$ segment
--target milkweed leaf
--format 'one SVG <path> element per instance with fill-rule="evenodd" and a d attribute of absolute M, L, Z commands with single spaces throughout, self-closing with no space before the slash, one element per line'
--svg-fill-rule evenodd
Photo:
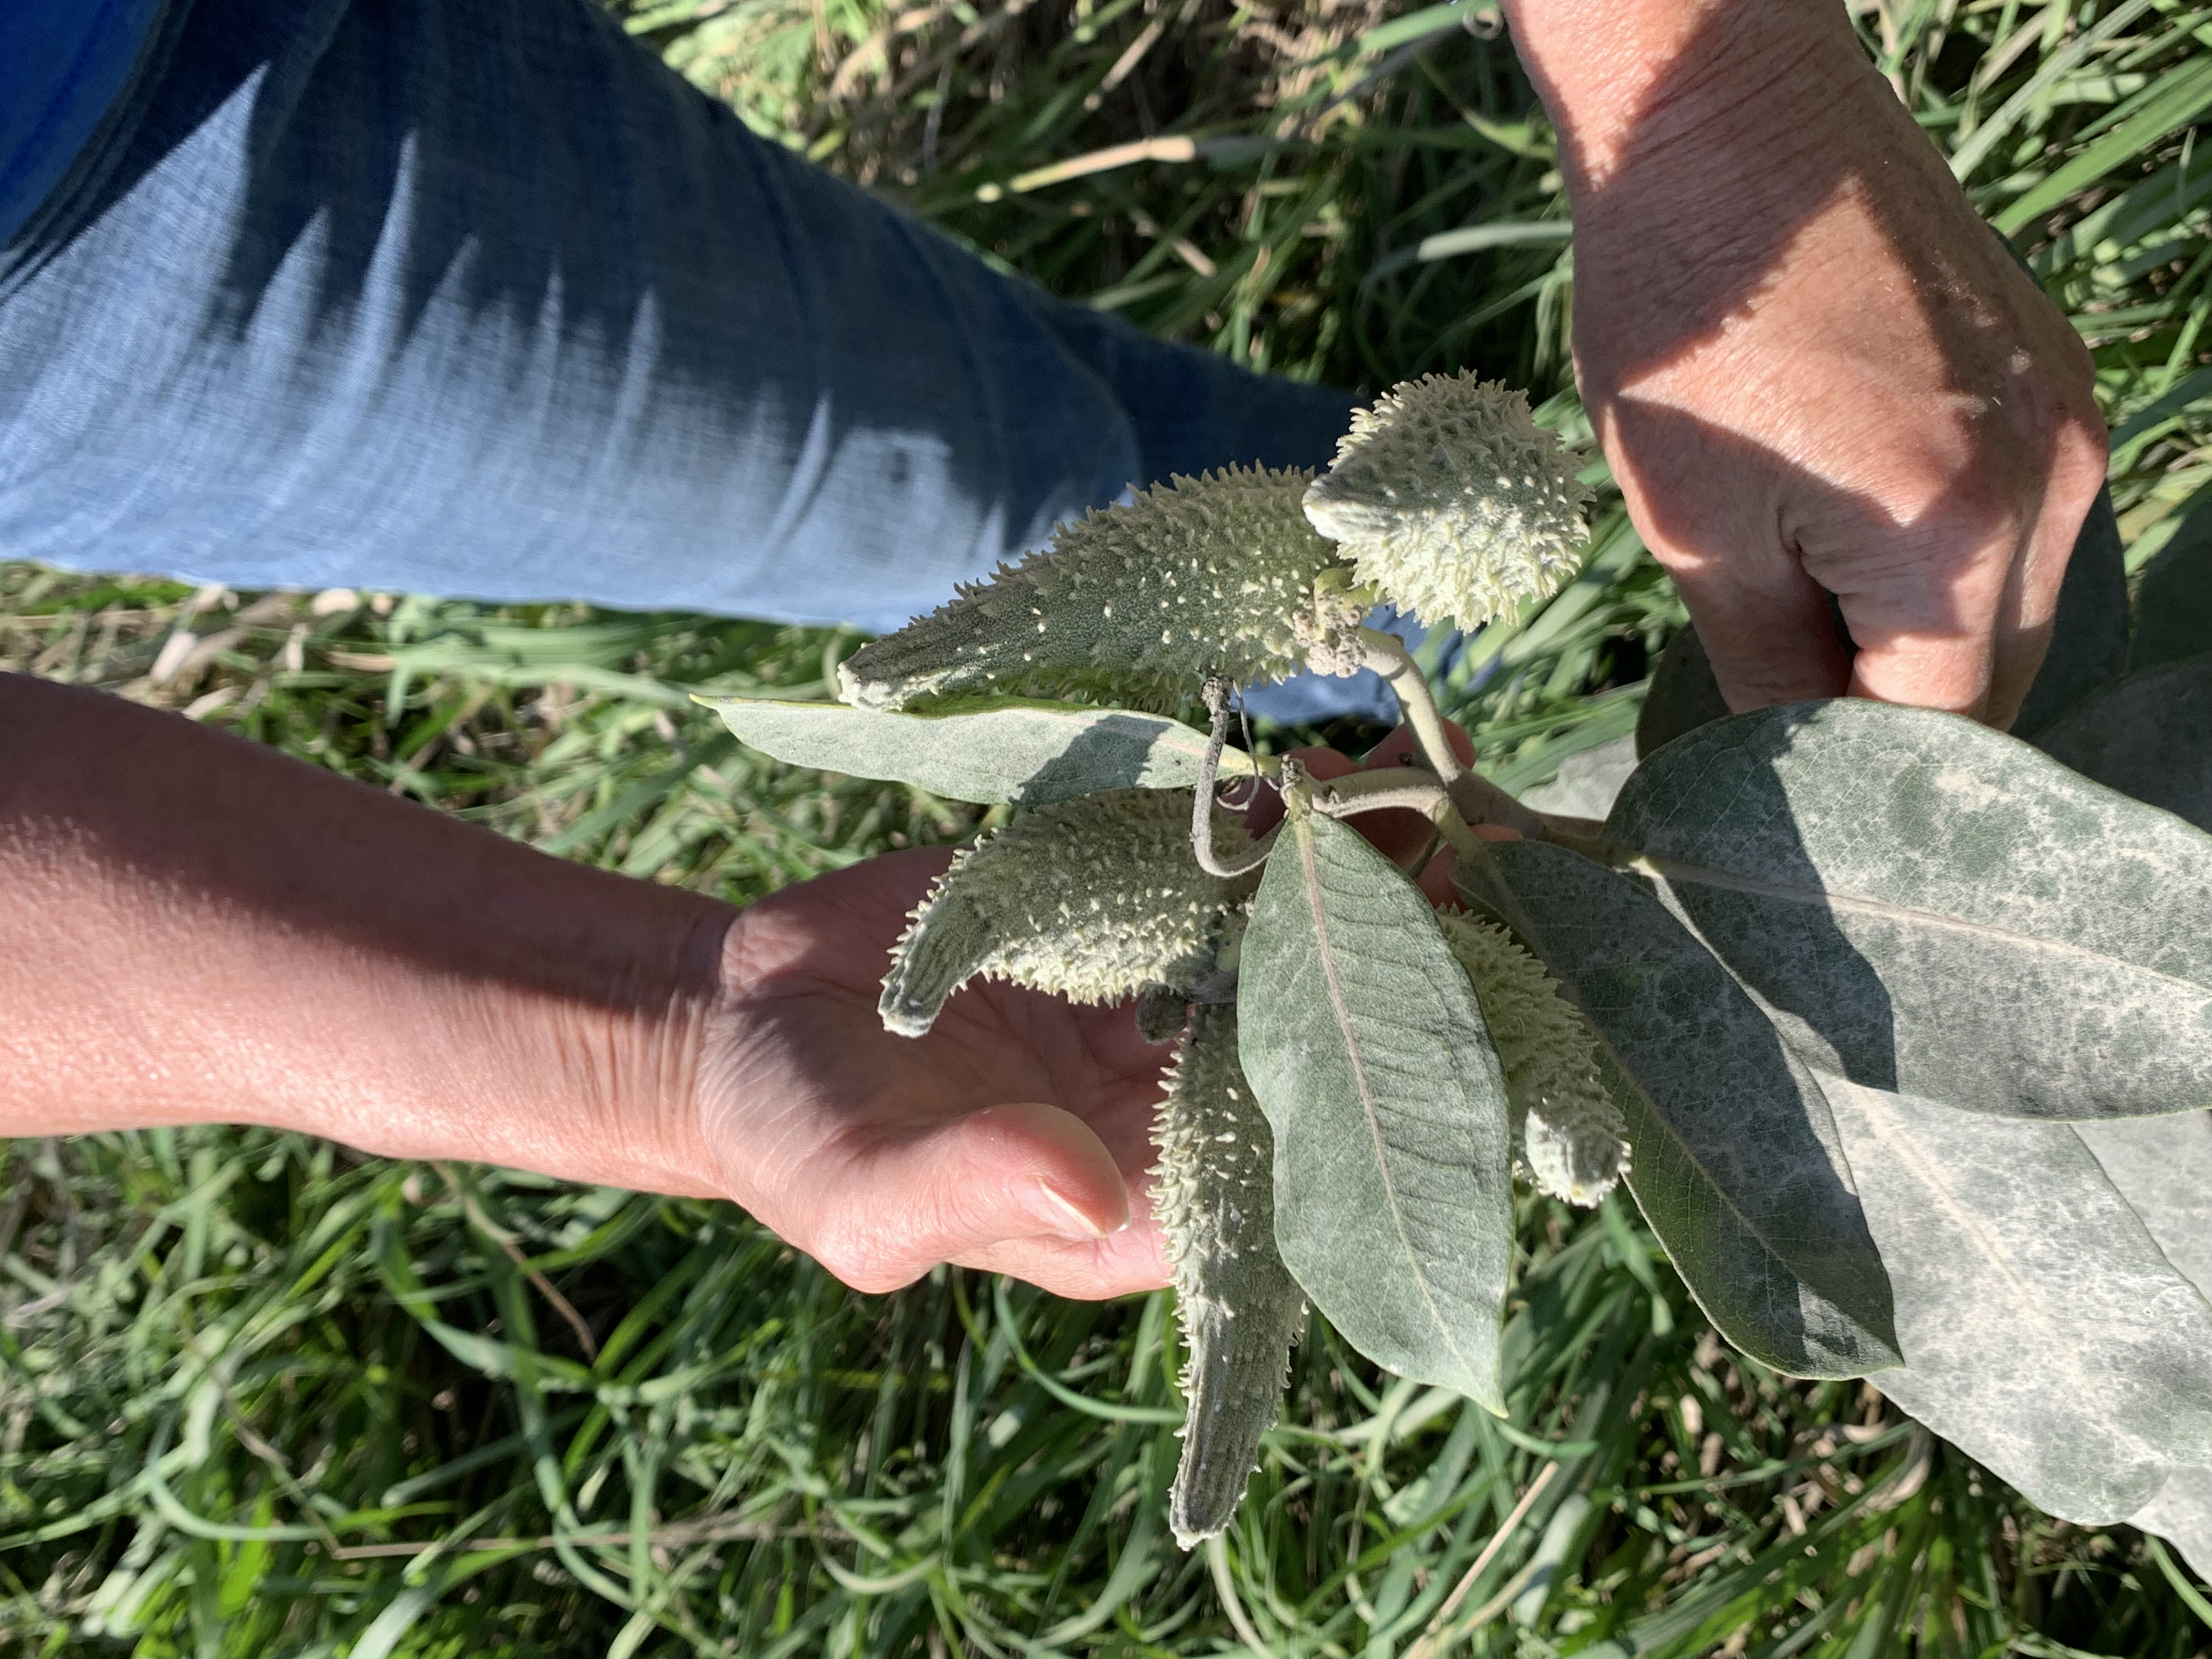
<path fill-rule="evenodd" d="M 1598 1064 L 1628 1123 L 1630 1189 L 1702 1307 L 1729 1341 L 1763 1363 L 1797 1376 L 1860 1376 L 1898 1363 L 1887 1280 L 1864 1221 L 1825 1096 L 1752 1001 L 1693 935 L 1638 884 L 1559 847 L 1519 842 L 1491 848 L 1502 890 L 1478 878 L 1462 879 L 1463 893 L 1506 921 L 1576 999 L 1602 1040 Z"/>
<path fill-rule="evenodd" d="M 1368 1358 L 1404 1376 L 1460 1390 L 1496 1412 L 1503 1409 L 1498 1358 L 1501 1321 L 1513 1249 L 1510 1135 L 1504 1077 L 1466 975 L 1449 950 L 1429 903 L 1405 876 L 1351 829 L 1327 818 L 1294 811 L 1262 880 L 1243 945 L 1239 996 L 1241 1058 L 1275 1135 L 1276 1228 L 1284 1262 L 1334 1328 Z"/>
<path fill-rule="evenodd" d="M 2156 1497 L 2173 1465 L 2212 1460 L 2212 1305 L 2168 1261 L 2071 1124 L 2009 1122 L 1824 1077 L 1875 1238 L 1890 1268 L 1905 1366 L 1873 1379 L 1899 1405 L 2057 1515 L 2087 1525 L 2124 1521 Z"/>
<path fill-rule="evenodd" d="M 732 697 L 702 699 L 741 741 L 780 761 L 860 776 L 908 783 L 949 799 L 1036 805 L 1121 787 L 1192 788 L 1200 777 L 1207 736 L 1173 720 L 1145 713 L 1010 700 L 974 712 L 915 714 L 865 710 L 838 704 Z M 1242 751 L 1226 750 L 1218 769 L 1223 776 L 1249 775 L 1253 763 Z"/>
<path fill-rule="evenodd" d="M 2063 764 L 2106 786 L 2177 815 L 2202 830 L 2212 830 L 2212 655 L 2131 674 L 2038 738 L 2038 746 Z"/>
<path fill-rule="evenodd" d="M 1772 708 L 1705 727 L 1661 750 L 1630 780 L 1607 822 L 1607 836 L 1623 847 L 1765 1006 L 1787 1039 L 1813 1064 L 1868 1085 L 2001 1115 L 2065 1120 L 2161 1114 L 2212 1102 L 2212 839 L 2171 816 L 2088 781 L 2026 744 L 1960 717 L 1856 699 Z"/>

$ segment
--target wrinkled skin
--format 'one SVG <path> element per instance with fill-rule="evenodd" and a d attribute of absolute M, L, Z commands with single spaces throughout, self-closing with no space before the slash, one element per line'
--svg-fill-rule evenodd
<path fill-rule="evenodd" d="M 885 1032 L 876 1005 L 889 947 L 950 854 L 932 849 L 875 859 L 767 897 L 742 914 L 726 946 L 724 999 L 709 1028 L 696 1111 L 730 1195 L 848 1285 L 879 1292 L 914 1281 L 939 1261 L 1012 1274 L 1066 1296 L 1103 1298 L 1167 1283 L 1147 1190 L 1152 1128 L 1169 1052 L 1138 1034 L 1131 1005 L 1078 1008 L 1043 995 L 979 979 L 951 996 L 927 1036 L 912 1040 Z M 1407 861 L 1426 843 L 1429 826 L 1411 812 L 1361 819 L 1387 855 Z M 1360 763 L 1332 750 L 1298 751 L 1316 776 L 1340 776 Z M 1401 766 L 1409 744 L 1402 727 L 1375 749 L 1366 764 Z M 1449 896 L 1449 860 L 1435 859 L 1423 881 L 1434 900 Z"/>
<path fill-rule="evenodd" d="M 1734 708 L 1848 693 L 2011 723 L 2045 653 L 2068 554 L 2104 476 L 2106 442 L 2088 352 L 2070 325 L 1976 214 L 1939 153 L 1869 62 L 1838 0 L 1508 0 L 1516 40 L 1555 118 L 1575 225 L 1574 351 L 1583 398 L 1638 529 L 1680 587 Z"/>

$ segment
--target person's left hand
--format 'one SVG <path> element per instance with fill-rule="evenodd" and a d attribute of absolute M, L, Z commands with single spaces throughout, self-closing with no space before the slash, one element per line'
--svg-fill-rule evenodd
<path fill-rule="evenodd" d="M 730 1197 L 855 1289 L 883 1292 L 912 1282 L 940 1261 L 1011 1274 L 1063 1295 L 1096 1299 L 1155 1287 L 1168 1280 L 1150 1203 L 1151 1132 L 1172 1048 L 1146 1043 L 1137 1033 L 1130 1004 L 1086 1008 L 979 977 L 951 997 L 929 1033 L 916 1040 L 886 1032 L 877 1008 L 888 952 L 949 855 L 922 850 L 886 855 L 786 890 L 753 904 L 732 926 L 725 948 L 722 1001 L 708 1030 L 696 1088 L 696 1121 Z M 1429 826 L 1411 811 L 1356 819 L 1388 855 L 1407 864 L 1430 839 Z M 1303 750 L 1297 753 L 1317 777 L 1341 776 L 1359 764 L 1334 750 Z M 1401 766 L 1408 746 L 1403 727 L 1376 747 L 1366 766 Z M 1437 902 L 1449 896 L 1448 859 L 1431 858 L 1421 884 Z"/>
<path fill-rule="evenodd" d="M 913 1281 L 940 1261 L 1013 1274 L 1063 1295 L 1096 1299 L 1165 1284 L 1156 1231 L 1139 1192 L 1152 1157 L 1149 1132 L 1170 1048 L 1145 1042 L 1127 1006 L 1082 1007 L 980 977 L 951 996 L 928 1034 L 916 1040 L 887 1032 L 877 1009 L 888 951 L 949 855 L 936 850 L 882 856 L 783 890 L 754 904 L 734 922 L 725 950 L 725 1005 L 709 1029 L 699 1086 L 701 1127 L 724 1173 L 732 1198 L 854 1288 L 884 1292 Z"/>

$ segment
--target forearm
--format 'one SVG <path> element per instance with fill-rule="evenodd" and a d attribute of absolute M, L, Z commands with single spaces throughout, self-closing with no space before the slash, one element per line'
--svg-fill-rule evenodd
<path fill-rule="evenodd" d="M 1853 35 L 1842 0 L 1504 0 L 1515 45 L 1560 135 L 1562 167 L 1573 195 L 1604 187 L 1629 166 L 1713 170 L 1738 137 L 1781 146 L 1765 152 L 1769 166 L 1801 148 L 1809 151 L 1821 143 L 1838 111 L 1880 86 Z M 1755 183 L 1748 174 L 1727 182 Z"/>
<path fill-rule="evenodd" d="M 482 1160 L 590 1181 L 668 1191 L 710 1192 L 712 1164 L 691 1117 L 692 1073 L 732 910 L 696 896 L 577 866 L 179 719 L 93 693 L 0 675 L 0 1134 L 18 1135 L 202 1121 L 251 1121 L 321 1134 L 376 1153 Z"/>

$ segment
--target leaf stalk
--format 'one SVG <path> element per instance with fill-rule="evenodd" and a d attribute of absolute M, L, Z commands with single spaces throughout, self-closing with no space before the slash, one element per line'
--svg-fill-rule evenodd
<path fill-rule="evenodd" d="M 1461 763 L 1450 742 L 1449 730 L 1419 668 L 1402 641 L 1381 630 L 1362 628 L 1358 636 L 1366 651 L 1362 665 L 1377 673 L 1391 688 L 1425 757 L 1449 798 L 1457 816 L 1468 825 L 1491 823 L 1508 828 L 1529 839 L 1547 838 L 1547 825 L 1542 816 L 1516 801 L 1510 794 Z"/>
<path fill-rule="evenodd" d="M 1279 833 L 1279 824 L 1237 860 L 1224 861 L 1214 848 L 1212 820 L 1220 761 L 1224 749 L 1231 713 L 1229 684 L 1219 679 L 1207 679 L 1201 691 L 1211 717 L 1210 736 L 1194 793 L 1191 840 L 1194 855 L 1203 872 L 1225 880 L 1247 874 L 1264 865 Z"/>

